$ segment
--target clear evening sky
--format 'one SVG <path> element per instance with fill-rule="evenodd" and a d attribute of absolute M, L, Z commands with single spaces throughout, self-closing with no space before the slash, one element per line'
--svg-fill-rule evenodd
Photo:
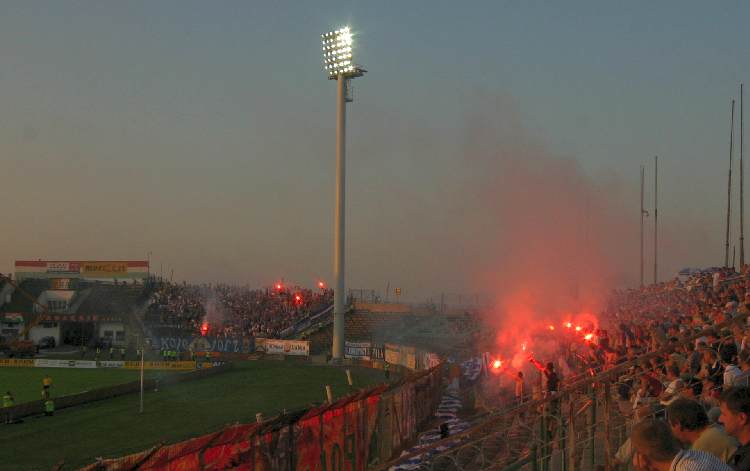
<path fill-rule="evenodd" d="M 653 154 L 660 157 L 660 223 L 670 239 L 664 242 L 661 273 L 666 277 L 682 267 L 716 265 L 723 261 L 730 104 L 742 81 L 750 85 L 750 3 L 741 1 L 602 2 L 502 1 L 474 2 L 410 1 L 377 2 L 181 1 L 3 1 L 0 9 L 0 194 L 3 198 L 0 237 L 0 272 L 10 272 L 15 259 L 143 259 L 152 251 L 152 268 L 192 281 L 221 281 L 266 285 L 281 277 L 311 286 L 319 276 L 331 283 L 335 101 L 335 87 L 321 69 L 320 33 L 349 23 L 355 33 L 355 60 L 370 72 L 354 82 L 355 100 L 348 112 L 348 286 L 383 290 L 388 282 L 418 297 L 473 289 L 471 263 L 463 264 L 461 250 L 482 227 L 462 228 L 467 209 L 454 204 L 474 174 L 464 159 L 477 107 L 501 123 L 510 116 L 552 156 L 574 157 L 589 178 L 619 187 L 637 220 L 639 165 L 646 164 L 651 179 Z M 626 242 L 637 248 L 637 225 Z"/>

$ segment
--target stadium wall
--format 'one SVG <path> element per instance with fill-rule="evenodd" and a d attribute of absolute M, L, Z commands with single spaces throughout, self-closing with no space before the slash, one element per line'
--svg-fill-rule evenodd
<path fill-rule="evenodd" d="M 101 460 L 82 469 L 86 471 L 115 470 L 121 471 L 198 469 L 211 470 L 234 468 L 240 465 L 242 470 L 286 470 L 290 471 L 363 470 L 393 458 L 416 438 L 418 428 L 431 418 L 440 400 L 442 391 L 442 364 L 429 370 L 409 375 L 395 384 L 378 386 L 352 394 L 331 404 L 279 417 L 260 423 L 240 424 L 227 427 L 220 431 L 168 446 L 158 446 L 142 452 L 120 458 Z"/>

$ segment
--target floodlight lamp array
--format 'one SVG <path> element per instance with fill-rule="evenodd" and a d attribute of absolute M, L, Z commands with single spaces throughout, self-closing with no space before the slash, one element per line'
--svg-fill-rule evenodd
<path fill-rule="evenodd" d="M 353 41 L 351 32 L 348 26 L 343 28 L 326 33 L 322 35 L 322 43 L 324 68 L 330 77 L 335 77 L 339 75 L 345 75 L 356 74 L 357 70 L 352 61 L 352 47 Z"/>

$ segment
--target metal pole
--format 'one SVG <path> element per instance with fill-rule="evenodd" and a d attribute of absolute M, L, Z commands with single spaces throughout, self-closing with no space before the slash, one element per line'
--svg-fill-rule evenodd
<path fill-rule="evenodd" d="M 141 344 L 141 351 L 140 374 L 140 405 L 139 412 L 143 414 L 144 406 L 144 348 Z"/>
<path fill-rule="evenodd" d="M 641 170 L 640 203 L 640 287 L 644 287 L 644 217 L 645 213 L 644 208 L 644 194 L 645 172 L 645 167 L 642 165 L 640 169 Z"/>
<path fill-rule="evenodd" d="M 740 272 L 745 263 L 744 252 L 744 179 L 743 156 L 743 139 L 744 135 L 743 122 L 743 84 L 740 84 Z"/>
<path fill-rule="evenodd" d="M 610 383 L 608 380 L 604 385 L 604 399 L 603 403 L 604 411 L 604 449 L 605 471 L 609 471 L 612 469 L 611 456 L 611 408 Z"/>
<path fill-rule="evenodd" d="M 568 446 L 567 471 L 575 471 L 577 467 L 576 458 L 577 455 L 576 450 L 577 443 L 576 436 L 577 431 L 575 425 L 575 402 L 573 394 L 572 392 L 569 396 L 568 430 L 569 441 Z"/>
<path fill-rule="evenodd" d="M 726 225 L 725 248 L 725 256 L 724 267 L 729 267 L 729 248 L 730 230 L 731 208 L 731 194 L 732 172 L 733 137 L 734 115 L 734 106 L 735 102 L 733 99 L 731 102 L 730 137 L 729 156 L 728 186 L 727 199 L 727 216 Z"/>
<path fill-rule="evenodd" d="M 543 404 L 541 413 L 540 418 L 540 431 L 541 455 L 541 470 L 544 471 L 547 465 L 546 463 L 547 449 L 547 416 L 546 418 L 547 410 L 547 404 Z"/>
<path fill-rule="evenodd" d="M 653 281 L 655 285 L 658 281 L 658 156 L 654 156 L 655 171 L 654 180 L 654 266 Z"/>
<path fill-rule="evenodd" d="M 337 119 L 336 142 L 336 170 L 335 211 L 334 272 L 335 285 L 334 296 L 334 314 L 332 356 L 334 360 L 343 360 L 345 337 L 345 312 L 346 306 L 345 277 L 345 138 L 346 108 L 345 91 L 347 78 L 343 74 L 339 74 L 337 80 Z"/>
<path fill-rule="evenodd" d="M 593 470 L 595 469 L 596 457 L 596 448 L 595 444 L 596 432 L 596 423 L 597 419 L 596 412 L 597 405 L 596 403 L 597 399 L 596 390 L 592 385 L 591 392 L 591 398 L 590 419 L 591 421 L 589 438 L 590 436 L 590 469 Z"/>

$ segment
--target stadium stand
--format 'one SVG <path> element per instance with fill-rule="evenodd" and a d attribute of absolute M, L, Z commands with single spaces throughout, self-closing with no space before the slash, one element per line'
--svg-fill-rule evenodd
<path fill-rule="evenodd" d="M 211 335 L 238 336 L 281 337 L 283 332 L 304 320 L 325 310 L 332 304 L 332 291 L 328 290 L 315 292 L 307 289 L 256 289 L 224 285 L 194 285 L 166 283 L 154 283 L 148 286 L 150 303 L 143 320 L 148 330 L 155 335 L 186 335 L 203 333 L 206 328 Z"/>
<path fill-rule="evenodd" d="M 384 465 L 380 469 L 406 469 L 459 459 L 472 469 L 518 469 L 529 463 L 539 463 L 542 469 L 559 469 L 565 463 L 576 469 L 596 469 L 600 466 L 628 466 L 632 460 L 634 447 L 660 446 L 655 437 L 636 443 L 627 439 L 629 431 L 655 417 L 663 436 L 673 431 L 689 448 L 702 449 L 689 430 L 676 425 L 682 416 L 675 416 L 664 426 L 664 409 L 678 399 L 683 410 L 698 410 L 705 419 L 701 424 L 713 431 L 712 439 L 735 445 L 706 449 L 714 455 L 710 469 L 721 469 L 719 462 L 736 463 L 732 454 L 742 431 L 732 424 L 723 430 L 716 423 L 725 413 L 732 414 L 731 408 L 750 407 L 750 391 L 747 387 L 750 376 L 750 278 L 747 265 L 738 274 L 730 269 L 709 269 L 640 289 L 614 291 L 606 308 L 598 316 L 598 325 L 577 330 L 548 329 L 543 342 L 532 343 L 522 357 L 523 378 L 516 375 L 519 367 L 492 361 L 493 352 L 477 360 L 479 374 L 472 380 L 478 403 L 489 411 L 489 417 L 471 424 L 471 428 L 448 441 L 439 441 Z M 488 332 L 485 345 L 478 347 L 479 352 L 496 344 L 495 332 Z M 728 411 L 720 410 L 720 404 L 727 404 Z M 541 343 L 549 347 L 541 352 Z"/>

